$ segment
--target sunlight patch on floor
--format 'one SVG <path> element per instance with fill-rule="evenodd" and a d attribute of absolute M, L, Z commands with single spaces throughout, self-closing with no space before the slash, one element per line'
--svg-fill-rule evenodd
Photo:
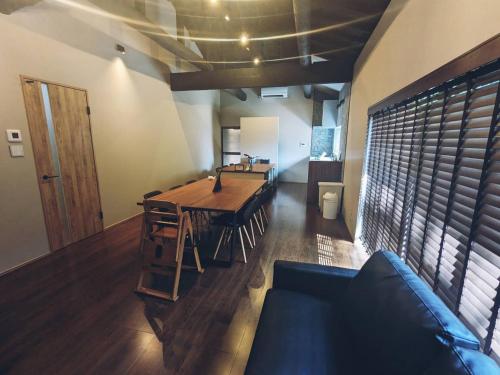
<path fill-rule="evenodd" d="M 321 234 L 315 234 L 316 238 L 316 245 L 318 258 L 317 262 L 322 265 L 358 269 L 364 264 L 368 257 L 368 256 L 364 250 L 357 247 L 350 241 L 340 240 L 332 236 Z"/>
<path fill-rule="evenodd" d="M 333 266 L 337 264 L 335 254 L 334 241 L 333 237 L 325 235 L 320 234 L 316 234 L 317 245 L 318 253 L 318 264 L 324 265 Z"/>

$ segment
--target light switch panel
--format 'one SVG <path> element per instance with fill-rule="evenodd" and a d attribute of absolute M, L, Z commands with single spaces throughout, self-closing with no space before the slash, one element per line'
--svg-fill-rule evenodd
<path fill-rule="evenodd" d="M 9 145 L 9 146 L 11 157 L 24 157 L 24 150 L 23 145 Z"/>
<path fill-rule="evenodd" d="M 11 142 L 22 142 L 22 135 L 20 130 L 14 129 L 7 129 L 6 132 L 8 141 Z"/>

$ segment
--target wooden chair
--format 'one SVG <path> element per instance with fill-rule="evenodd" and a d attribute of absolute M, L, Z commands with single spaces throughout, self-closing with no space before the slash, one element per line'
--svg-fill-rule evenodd
<path fill-rule="evenodd" d="M 145 239 L 146 239 L 157 245 L 143 255 L 143 263 L 141 272 L 136 291 L 148 295 L 172 301 L 178 300 L 178 291 L 181 269 L 196 270 L 201 273 L 204 271 L 201 265 L 197 247 L 195 242 L 191 220 L 188 212 L 182 212 L 180 206 L 170 202 L 148 200 L 144 200 L 144 205 Z M 150 287 L 144 286 L 145 276 L 151 274 L 170 275 L 169 269 L 174 269 L 174 280 L 172 290 L 170 293 Z M 196 266 L 192 267 L 183 265 L 183 257 L 186 246 L 186 239 L 188 239 L 194 255 Z"/>
<path fill-rule="evenodd" d="M 139 251 L 142 255 L 144 245 L 145 235 L 145 221 L 143 217 L 141 231 L 141 235 Z M 143 199 L 145 200 L 153 197 L 157 195 L 162 194 L 162 191 L 156 190 L 147 193 L 143 195 Z M 137 205 L 143 206 L 143 202 L 138 202 Z"/>

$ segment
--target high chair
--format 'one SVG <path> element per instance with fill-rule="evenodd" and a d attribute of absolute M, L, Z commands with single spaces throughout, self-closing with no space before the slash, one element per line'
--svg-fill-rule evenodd
<path fill-rule="evenodd" d="M 181 269 L 197 270 L 200 274 L 204 271 L 201 265 L 197 247 L 193 233 L 193 229 L 190 216 L 188 212 L 182 212 L 180 206 L 170 202 L 149 200 L 145 199 L 143 204 L 144 210 L 144 223 L 145 227 L 144 238 L 155 244 L 154 247 L 149 246 L 143 255 L 143 264 L 139 280 L 136 291 L 140 293 L 172 301 L 178 300 L 178 291 Z M 169 268 L 174 270 L 174 279 L 173 286 L 170 293 L 151 287 L 144 286 L 145 276 L 151 274 L 169 275 Z M 188 266 L 183 265 L 183 257 L 187 238 L 189 241 L 189 246 L 192 250 L 195 258 L 196 267 Z"/>

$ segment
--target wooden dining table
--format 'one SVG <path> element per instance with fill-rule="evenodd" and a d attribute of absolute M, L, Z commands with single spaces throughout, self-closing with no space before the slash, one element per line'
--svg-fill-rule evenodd
<path fill-rule="evenodd" d="M 223 177 L 221 178 L 222 188 L 220 192 L 212 192 L 216 180 L 210 180 L 206 178 L 184 186 L 163 193 L 155 196 L 149 199 L 156 201 L 168 201 L 178 204 L 184 209 L 195 211 L 201 211 L 227 213 L 233 214 L 234 225 L 236 222 L 236 215 L 262 188 L 267 181 L 263 180 L 245 180 Z M 229 262 L 218 262 L 225 265 L 231 265 L 233 261 L 233 257 L 235 240 L 233 235 L 231 239 L 230 256 Z"/>

